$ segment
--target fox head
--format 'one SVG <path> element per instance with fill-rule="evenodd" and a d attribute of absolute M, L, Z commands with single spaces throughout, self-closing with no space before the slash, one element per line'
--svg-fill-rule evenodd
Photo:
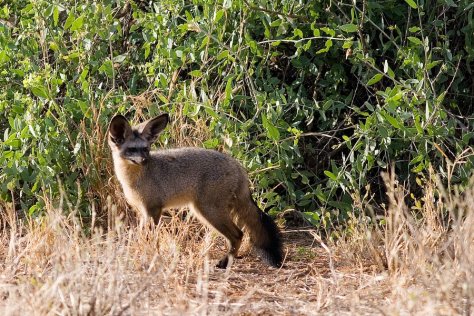
<path fill-rule="evenodd" d="M 109 125 L 108 132 L 108 143 L 114 155 L 117 154 L 125 161 L 132 164 L 139 165 L 145 164 L 149 158 L 151 145 L 155 142 L 159 134 L 166 126 L 169 120 L 168 114 L 163 114 L 132 127 L 124 116 L 120 115 L 114 116 Z"/>

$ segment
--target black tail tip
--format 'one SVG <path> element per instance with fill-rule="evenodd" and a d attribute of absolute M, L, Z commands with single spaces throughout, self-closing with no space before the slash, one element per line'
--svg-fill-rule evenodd
<path fill-rule="evenodd" d="M 282 241 L 281 234 L 277 226 L 270 216 L 265 213 L 261 212 L 261 223 L 264 228 L 266 232 L 267 237 L 265 242 L 257 247 L 258 252 L 265 262 L 274 267 L 279 268 L 283 265 L 283 246 Z"/>
<path fill-rule="evenodd" d="M 277 253 L 272 253 L 267 250 L 261 249 L 261 256 L 265 262 L 269 265 L 273 267 L 278 268 L 282 267 L 283 261 L 283 257 L 281 251 L 280 251 Z"/>

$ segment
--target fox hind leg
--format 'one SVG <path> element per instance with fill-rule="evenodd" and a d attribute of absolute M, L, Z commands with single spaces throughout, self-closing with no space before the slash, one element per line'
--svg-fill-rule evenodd
<path fill-rule="evenodd" d="M 216 266 L 217 267 L 222 269 L 227 268 L 230 262 L 230 258 L 236 258 L 242 241 L 243 236 L 243 232 L 231 221 L 223 224 L 218 225 L 217 227 L 213 225 L 213 227 L 223 235 L 228 241 L 229 246 L 229 250 L 227 254 L 220 260 Z"/>
<path fill-rule="evenodd" d="M 236 257 L 242 241 L 243 233 L 241 229 L 232 221 L 230 211 L 223 211 L 217 208 L 208 206 L 194 205 L 195 213 L 201 218 L 226 238 L 228 242 L 229 246 L 229 250 L 227 254 L 219 261 L 216 267 L 224 269 L 228 266 L 230 257 L 234 258 Z"/>

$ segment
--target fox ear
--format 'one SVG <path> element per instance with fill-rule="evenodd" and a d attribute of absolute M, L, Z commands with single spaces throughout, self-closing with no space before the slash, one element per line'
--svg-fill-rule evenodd
<path fill-rule="evenodd" d="M 153 143 L 157 138 L 160 132 L 165 128 L 169 121 L 169 115 L 165 113 L 161 115 L 147 121 L 141 124 L 139 130 L 143 136 L 147 139 L 148 142 Z"/>
<path fill-rule="evenodd" d="M 109 134 L 111 141 L 118 145 L 122 144 L 132 131 L 129 123 L 125 117 L 121 115 L 117 115 L 115 116 L 114 116 L 109 125 Z"/>

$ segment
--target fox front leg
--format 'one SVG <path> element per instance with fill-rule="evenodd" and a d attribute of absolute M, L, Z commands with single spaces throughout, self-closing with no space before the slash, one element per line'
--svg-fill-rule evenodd
<path fill-rule="evenodd" d="M 162 211 L 161 209 L 157 210 L 153 211 L 155 212 L 149 213 L 151 217 L 153 220 L 154 225 L 158 225 L 159 223 Z"/>
<path fill-rule="evenodd" d="M 143 206 L 141 207 L 140 208 L 140 226 L 141 228 L 145 227 L 146 223 L 150 217 L 153 221 L 154 225 L 158 225 L 159 223 L 162 212 L 162 208 L 160 207 L 151 207 Z"/>

